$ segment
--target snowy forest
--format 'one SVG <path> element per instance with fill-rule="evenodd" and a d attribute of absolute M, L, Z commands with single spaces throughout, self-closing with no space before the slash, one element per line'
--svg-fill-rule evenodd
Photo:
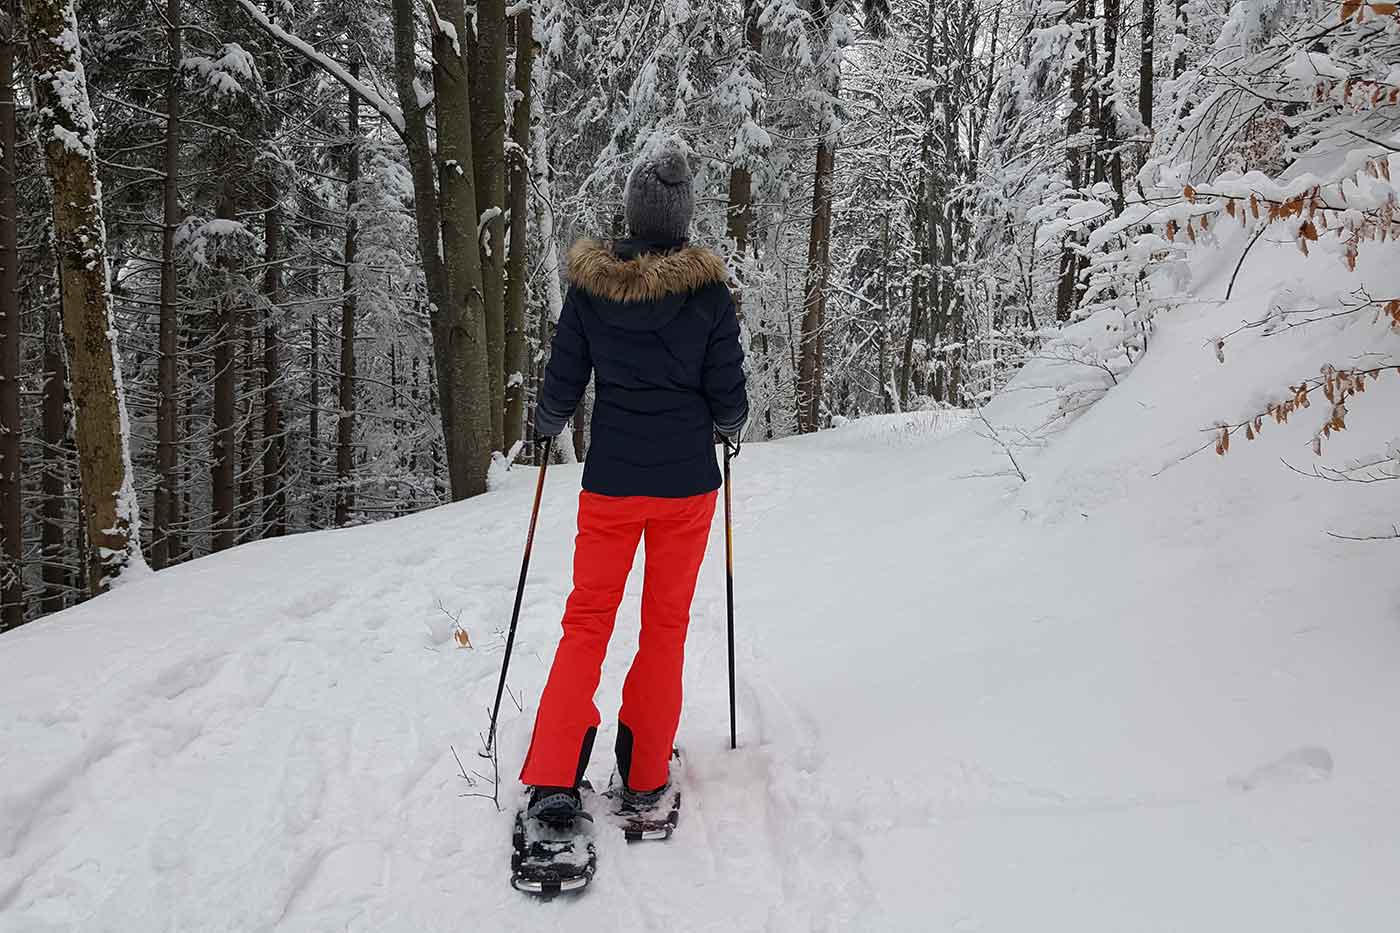
<path fill-rule="evenodd" d="M 76 604 L 127 574 L 161 569 L 257 539 L 374 521 L 485 493 L 512 464 L 534 462 L 531 409 L 563 298 L 562 256 L 576 238 L 622 236 L 622 187 L 636 155 L 671 135 L 685 140 L 697 178 L 692 241 L 722 252 L 740 310 L 752 406 L 748 442 L 816 432 L 868 414 L 982 406 L 1037 355 L 1070 354 L 1082 377 L 1062 387 L 1053 421 L 1099 399 L 1151 346 L 1155 322 L 1184 300 L 1188 259 L 1215 249 L 1223 229 L 1281 233 L 1296 242 L 1296 259 L 1345 280 L 1362 244 L 1400 235 L 1389 156 L 1400 149 L 1400 25 L 1395 2 L 1296 0 L 408 0 L 5 0 L 0 13 L 0 489 L 3 506 L 3 629 Z M 1325 392 L 1332 410 L 1317 429 L 1317 445 L 1345 426 L 1346 401 L 1395 363 L 1379 358 L 1321 371 L 1316 359 L 1256 413 L 1224 412 L 1208 442 L 1220 454 Z M 1357 290 L 1345 304 L 1309 309 L 1313 317 L 1363 315 L 1400 327 L 1400 297 Z M 1061 328 L 1094 315 L 1110 338 L 1079 347 L 1055 339 Z M 557 454 L 570 463 L 587 457 L 587 400 Z"/>

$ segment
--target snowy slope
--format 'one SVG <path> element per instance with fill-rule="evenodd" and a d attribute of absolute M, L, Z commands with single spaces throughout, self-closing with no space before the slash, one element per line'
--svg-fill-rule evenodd
<path fill-rule="evenodd" d="M 1232 338 L 1221 366 L 1212 339 L 1263 313 L 1280 290 L 1400 292 L 1400 272 L 1365 254 L 1357 277 L 1319 257 L 1304 266 L 1290 246 L 1261 243 L 1248 258 L 1231 304 L 1218 304 L 1238 252 L 1202 264 L 1195 291 L 1205 299 L 1161 318 L 1150 353 L 1095 406 L 1016 453 L 1030 481 L 997 476 L 1008 464 L 979 425 L 933 413 L 868 419 L 810 438 L 747 446 L 735 467 L 740 751 L 727 747 L 722 549 L 718 526 L 694 609 L 683 732 L 693 784 L 682 826 L 669 846 L 631 847 L 603 838 L 598 879 L 582 900 L 533 903 L 507 887 L 509 814 L 467 794 L 451 749 L 472 769 L 497 671 L 535 474 L 520 469 L 493 495 L 393 522 L 246 546 L 156 576 L 0 639 L 0 930 L 527 930 L 1386 931 L 1400 923 L 1400 754 L 1393 717 L 1400 703 L 1400 590 L 1393 543 L 1356 543 L 1327 535 L 1378 531 L 1400 514 L 1394 485 L 1334 485 L 1298 475 L 1320 409 L 1216 458 L 1205 427 L 1247 415 L 1318 365 L 1400 348 L 1400 339 L 1367 319 Z M 500 739 L 508 803 L 567 592 L 578 467 L 552 468 L 511 681 L 526 710 L 507 709 Z M 1042 428 L 1075 364 L 1035 363 L 985 414 L 1002 433 Z M 1394 437 L 1400 378 L 1388 377 L 1354 405 L 1350 430 L 1327 448 L 1328 463 L 1380 450 Z M 599 698 L 611 711 L 635 640 L 639 580 L 632 581 Z M 606 781 L 612 732 L 603 732 L 590 775 Z M 476 647 L 457 648 L 449 613 L 459 617 Z"/>

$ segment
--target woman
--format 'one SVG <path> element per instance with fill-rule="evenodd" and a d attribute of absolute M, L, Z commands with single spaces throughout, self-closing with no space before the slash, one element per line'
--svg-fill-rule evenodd
<path fill-rule="evenodd" d="M 562 622 L 563 632 L 540 704 L 521 780 L 532 787 L 528 816 L 556 825 L 570 825 L 582 810 L 578 791 L 601 719 L 593 700 L 616 614 L 639 540 L 646 538 L 645 576 L 639 649 L 624 684 L 615 748 L 624 803 L 640 809 L 660 798 L 668 784 L 668 763 L 681 712 L 684 644 L 696 579 L 705 551 L 721 478 L 713 446 L 716 431 L 736 447 L 748 414 L 738 322 L 722 257 L 686 243 L 695 199 L 684 144 L 673 138 L 636 163 L 624 192 L 630 238 L 609 243 L 581 240 L 568 253 L 569 291 L 559 321 L 536 412 L 536 432 L 541 437 L 556 437 L 573 415 L 592 373 L 596 381 L 596 401 L 579 505 L 573 587 Z"/>

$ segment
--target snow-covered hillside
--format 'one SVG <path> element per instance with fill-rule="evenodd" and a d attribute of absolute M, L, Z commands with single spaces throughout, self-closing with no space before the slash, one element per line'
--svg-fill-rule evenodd
<path fill-rule="evenodd" d="M 1085 377 L 1081 364 L 1034 363 L 986 412 L 1030 479 L 1015 479 L 984 425 L 950 414 L 912 414 L 855 422 L 810 438 L 747 446 L 734 468 L 740 750 L 727 750 L 722 550 L 718 524 L 694 608 L 682 733 L 693 783 L 674 842 L 640 848 L 601 838 L 597 881 L 581 899 L 532 902 L 507 885 L 510 820 L 461 779 L 452 749 L 474 770 L 502 649 L 535 474 L 521 469 L 489 496 L 389 523 L 254 544 L 167 571 L 0 639 L 0 930 L 494 930 L 1387 931 L 1400 922 L 1400 749 L 1392 739 L 1400 695 L 1400 589 L 1393 542 L 1356 543 L 1327 535 L 1385 531 L 1400 513 L 1396 484 L 1345 485 L 1299 476 L 1280 461 L 1309 470 L 1320 405 L 1217 458 L 1209 426 L 1249 415 L 1326 360 L 1341 366 L 1400 344 L 1382 325 L 1359 318 L 1231 338 L 1221 365 L 1213 339 L 1259 316 L 1289 288 L 1298 306 L 1366 284 L 1375 294 L 1400 293 L 1400 272 L 1364 253 L 1358 274 L 1260 242 L 1225 305 L 1206 300 L 1161 317 L 1148 354 L 1090 410 L 1046 433 L 1060 387 Z M 502 716 L 502 774 L 507 812 L 568 585 L 578 467 L 551 469 L 511 682 L 526 708 Z M 1387 376 L 1353 404 L 1348 431 L 1327 445 L 1326 463 L 1381 450 L 1394 435 L 1400 377 Z M 625 601 L 599 701 L 611 711 L 636 638 L 637 587 Z M 1193 286 L 1207 300 L 1222 295 L 1239 251 L 1222 250 Z M 604 731 L 589 775 L 606 781 L 613 734 Z M 1077 327 L 1084 340 L 1104 331 L 1098 318 Z M 456 617 L 474 646 L 455 645 Z"/>

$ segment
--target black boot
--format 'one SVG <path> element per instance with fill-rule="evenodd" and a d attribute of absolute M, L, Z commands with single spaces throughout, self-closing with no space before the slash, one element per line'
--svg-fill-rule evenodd
<path fill-rule="evenodd" d="M 532 788 L 529 802 L 526 812 L 527 817 L 556 828 L 565 829 L 572 827 L 579 818 L 591 819 L 590 815 L 583 809 L 579 789 L 575 788 L 537 786 Z"/>
<path fill-rule="evenodd" d="M 620 803 L 618 812 L 627 815 L 643 815 L 648 814 L 659 806 L 671 788 L 669 781 L 665 785 L 652 791 L 644 792 L 634 791 L 623 782 L 619 795 Z"/>
<path fill-rule="evenodd" d="M 616 789 L 616 797 L 620 805 L 619 812 L 631 815 L 645 814 L 658 806 L 671 788 L 669 777 L 666 783 L 654 790 L 641 792 L 633 790 L 630 786 L 629 781 L 634 738 L 631 729 L 625 724 L 619 723 L 617 738 L 615 744 L 615 752 L 617 764 L 617 776 L 620 787 Z M 676 754 L 673 749 L 673 759 Z"/>

